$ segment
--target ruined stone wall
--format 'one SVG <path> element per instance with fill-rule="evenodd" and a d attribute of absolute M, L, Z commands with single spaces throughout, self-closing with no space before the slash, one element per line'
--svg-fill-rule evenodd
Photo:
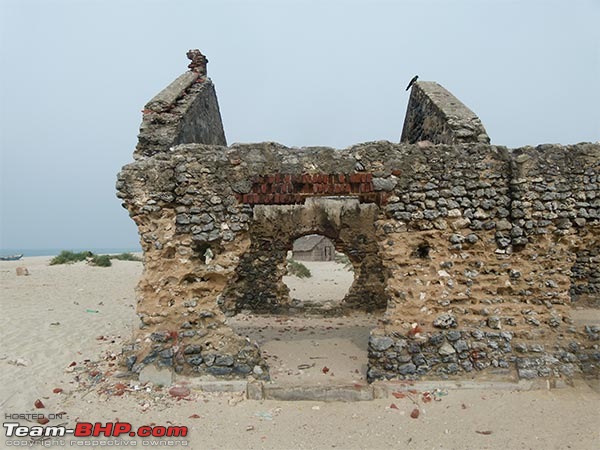
<path fill-rule="evenodd" d="M 372 334 L 369 378 L 435 373 L 444 376 L 489 368 L 497 372 L 508 373 L 516 366 L 520 377 L 571 375 L 581 366 L 598 364 L 600 355 L 594 341 L 598 339 L 598 330 L 573 328 L 569 317 L 571 270 L 580 248 L 596 248 L 599 240 L 597 182 L 600 158 L 598 145 L 582 144 L 578 146 L 543 146 L 509 151 L 499 147 L 469 146 L 467 153 L 456 147 L 441 154 L 439 145 L 422 151 L 421 163 L 406 167 L 415 176 L 388 200 L 387 212 L 390 220 L 380 221 L 383 260 L 390 271 L 388 286 L 394 304 L 388 307 L 384 332 Z"/>
<path fill-rule="evenodd" d="M 401 142 L 414 143 L 421 141 L 429 141 L 435 144 L 485 143 L 491 142 L 479 118 L 467 107 L 442 86 L 434 82 L 415 82 L 412 87 L 401 138 Z"/>
<path fill-rule="evenodd" d="M 146 259 L 144 276 L 138 291 L 139 309 L 143 324 L 141 344 L 132 352 L 131 367 L 138 371 L 155 357 L 185 373 L 240 374 L 267 371 L 257 349 L 232 332 L 225 324 L 223 311 L 264 310 L 285 303 L 286 293 L 281 291 L 282 263 L 295 238 L 314 231 L 334 239 L 352 259 L 352 252 L 343 246 L 359 242 L 378 266 L 364 272 L 379 279 L 371 284 L 381 287 L 387 308 L 381 327 L 372 332 L 369 361 L 371 379 L 422 374 L 444 375 L 488 368 L 511 370 L 516 366 L 523 377 L 575 373 L 581 357 L 593 362 L 600 354 L 590 339 L 597 339 L 598 331 L 573 329 L 569 322 L 571 271 L 579 250 L 598 246 L 598 183 L 589 180 L 599 172 L 600 146 L 591 144 L 514 149 L 486 145 L 423 146 L 373 142 L 342 150 L 317 148 L 291 149 L 272 143 L 231 146 L 185 145 L 126 166 L 119 175 L 118 192 L 140 229 Z M 372 189 L 375 195 L 341 208 L 337 214 L 322 214 L 312 205 L 275 205 L 275 194 L 263 193 L 262 205 L 254 204 L 255 197 L 246 197 L 265 176 L 320 174 L 340 175 L 371 174 L 364 190 Z M 351 229 L 343 225 L 345 213 L 358 228 Z M 359 273 L 365 252 L 353 261 Z M 371 304 L 368 298 L 356 296 L 353 302 Z M 585 223 L 579 205 L 587 202 Z M 556 193 L 550 201 L 540 199 L 548 192 Z M 186 359 L 185 348 L 199 351 Z M 343 229 L 354 237 L 343 238 Z"/>
<path fill-rule="evenodd" d="M 475 372 L 514 373 L 524 378 L 558 376 L 597 372 L 600 365 L 599 327 L 575 325 L 570 317 L 571 305 L 586 296 L 587 302 L 598 308 L 598 255 L 600 228 L 600 144 L 546 145 L 512 150 L 491 145 L 478 117 L 436 83 L 417 83 L 412 89 L 403 136 L 403 143 L 369 142 L 341 150 L 319 147 L 297 149 L 271 143 L 226 146 L 213 86 L 205 76 L 205 57 L 192 50 L 193 68 L 147 104 L 134 163 L 124 166 L 117 179 L 118 194 L 138 228 L 144 253 L 144 272 L 136 293 L 141 327 L 125 350 L 125 363 L 136 374 L 153 365 L 170 367 L 178 373 L 268 378 L 268 368 L 257 346 L 231 331 L 225 316 L 242 311 L 292 312 L 287 288 L 282 282 L 286 254 L 298 236 L 315 233 L 329 237 L 354 265 L 355 281 L 342 303 L 345 308 L 382 311 L 383 317 L 369 340 L 368 379 L 460 376 Z"/>

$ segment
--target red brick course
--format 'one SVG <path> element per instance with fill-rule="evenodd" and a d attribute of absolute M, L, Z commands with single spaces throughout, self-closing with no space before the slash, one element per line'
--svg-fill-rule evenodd
<path fill-rule="evenodd" d="M 278 174 L 254 176 L 252 190 L 246 194 L 237 194 L 238 201 L 247 204 L 303 204 L 307 197 L 322 196 L 351 196 L 358 197 L 361 202 L 382 204 L 385 200 L 386 195 L 374 191 L 371 173 L 333 174 L 312 173 L 314 174 Z"/>

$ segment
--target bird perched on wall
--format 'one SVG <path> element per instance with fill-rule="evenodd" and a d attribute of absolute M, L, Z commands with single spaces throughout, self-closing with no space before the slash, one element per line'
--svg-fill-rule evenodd
<path fill-rule="evenodd" d="M 418 79 L 418 75 L 415 75 L 411 80 L 408 85 L 406 89 L 407 92 L 411 87 Z"/>

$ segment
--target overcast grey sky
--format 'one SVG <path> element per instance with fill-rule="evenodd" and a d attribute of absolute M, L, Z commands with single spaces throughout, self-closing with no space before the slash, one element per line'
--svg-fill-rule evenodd
<path fill-rule="evenodd" d="M 514 147 L 529 144 L 598 141 L 600 130 L 600 0 L 451 0 L 379 1 L 373 0 L 265 1 L 0 0 L 0 147 L 1 151 L 0 248 L 132 247 L 138 244 L 137 230 L 115 196 L 114 184 L 119 167 L 131 161 L 144 103 L 187 68 L 186 50 L 199 47 L 209 58 L 208 72 L 216 87 L 228 142 L 278 141 L 289 146 L 327 145 L 342 148 L 365 140 L 399 140 L 408 96 L 404 89 L 413 75 L 441 83 L 480 116 L 494 143 Z"/>

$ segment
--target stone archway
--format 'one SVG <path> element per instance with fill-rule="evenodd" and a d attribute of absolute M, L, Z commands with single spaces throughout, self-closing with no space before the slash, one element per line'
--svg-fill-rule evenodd
<path fill-rule="evenodd" d="M 260 313 L 283 312 L 290 306 L 289 290 L 281 280 L 285 272 L 285 257 L 296 239 L 307 234 L 320 234 L 332 240 L 337 250 L 347 255 L 354 268 L 355 279 L 348 293 L 342 302 L 342 308 L 370 311 L 383 310 L 387 307 L 386 277 L 375 234 L 375 222 L 381 212 L 376 204 L 361 204 L 356 197 L 314 197 L 307 199 L 304 205 L 255 205 L 249 234 L 251 243 L 236 269 L 234 278 L 225 289 L 220 302 L 225 313 L 231 315 L 244 310 Z"/>

